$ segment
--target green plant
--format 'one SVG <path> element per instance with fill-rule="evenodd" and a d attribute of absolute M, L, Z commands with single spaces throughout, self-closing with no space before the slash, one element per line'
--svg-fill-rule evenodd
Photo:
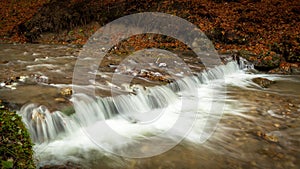
<path fill-rule="evenodd" d="M 73 31 L 69 31 L 68 34 L 70 36 L 71 36 L 75 33 Z"/>
<path fill-rule="evenodd" d="M 0 152 L 1 156 L 0 159 L 2 168 L 6 169 L 11 168 L 35 168 L 33 160 L 33 156 L 32 145 L 29 134 L 22 121 L 20 116 L 13 112 L 6 110 L 2 108 L 0 111 L 0 129 L 1 133 L 0 140 Z"/>

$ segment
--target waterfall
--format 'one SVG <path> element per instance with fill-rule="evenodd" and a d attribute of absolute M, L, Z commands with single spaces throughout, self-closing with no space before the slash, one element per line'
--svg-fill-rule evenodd
<path fill-rule="evenodd" d="M 120 95 L 119 96 L 100 98 L 102 97 L 94 97 L 83 94 L 74 94 L 71 99 L 75 110 L 75 113 L 69 116 L 64 115 L 61 111 L 50 112 L 45 106 L 38 106 L 34 104 L 24 105 L 18 113 L 23 117 L 23 120 L 30 133 L 32 140 L 36 143 L 40 143 L 57 139 L 61 136 L 66 135 L 77 130 L 82 127 L 86 127 L 95 123 L 95 122 L 110 119 L 116 116 L 120 116 L 132 123 L 137 123 L 144 118 L 152 118 L 148 116 L 156 117 L 157 115 L 152 110 L 164 108 L 180 99 L 182 92 L 191 94 L 203 85 L 207 84 L 214 80 L 222 79 L 226 75 L 239 71 L 241 67 L 241 63 L 239 66 L 236 62 L 229 62 L 225 65 L 221 65 L 209 70 L 196 74 L 193 76 L 184 77 L 164 86 L 158 86 L 143 88 L 139 88 L 136 92 L 136 94 Z M 151 111 L 155 115 L 149 113 Z"/>

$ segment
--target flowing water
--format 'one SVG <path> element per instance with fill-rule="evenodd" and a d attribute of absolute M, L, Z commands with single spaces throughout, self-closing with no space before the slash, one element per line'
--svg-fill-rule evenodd
<path fill-rule="evenodd" d="M 149 83 L 146 78 L 136 82 L 141 85 L 129 85 L 117 86 L 108 80 L 112 77 L 116 66 L 108 64 L 93 84 L 99 89 L 96 96 L 91 96 L 81 93 L 76 93 L 62 101 L 56 98 L 63 97 L 59 94 L 60 88 L 71 87 L 73 70 L 78 54 L 79 48 L 72 46 L 40 45 L 0 45 L 1 81 L 0 97 L 2 101 L 7 101 L 11 107 L 17 109 L 28 129 L 35 144 L 34 148 L 36 163 L 39 167 L 50 167 L 91 168 L 223 168 L 300 168 L 300 148 L 300 77 L 296 75 L 289 76 L 261 74 L 241 69 L 247 66 L 242 66 L 233 61 L 205 71 L 201 68 L 192 70 L 191 74 L 181 73 L 178 79 L 169 84 L 160 85 Z M 160 143 L 150 141 L 157 135 L 165 145 L 181 142 L 167 151 L 151 157 L 137 158 L 150 152 L 158 151 L 163 148 Z M 268 88 L 261 88 L 251 80 L 256 77 L 263 77 L 277 82 Z M 182 133 L 185 123 L 174 128 L 181 117 L 191 123 L 192 127 Z M 195 59 L 191 56 L 184 59 L 191 67 L 197 67 L 197 64 L 192 65 Z M 75 114 L 67 115 L 62 112 L 67 108 L 74 110 Z M 107 130 L 107 126 L 123 136 L 117 137 Z M 113 88 L 117 91 L 117 95 L 109 96 L 109 92 Z M 112 58 L 108 63 L 117 63 L 118 58 Z M 23 77 L 18 80 L 11 81 L 12 77 Z M 184 139 L 180 140 L 183 133 Z"/>

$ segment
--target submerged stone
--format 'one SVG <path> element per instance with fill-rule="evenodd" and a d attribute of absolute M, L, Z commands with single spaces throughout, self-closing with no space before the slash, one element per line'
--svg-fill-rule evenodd
<path fill-rule="evenodd" d="M 275 81 L 270 80 L 266 78 L 256 77 L 258 78 L 253 78 L 252 81 L 258 85 L 263 88 L 268 88 L 270 85 L 275 83 Z"/>
<path fill-rule="evenodd" d="M 62 98 L 55 98 L 54 100 L 57 102 L 66 102 L 66 99 Z"/>

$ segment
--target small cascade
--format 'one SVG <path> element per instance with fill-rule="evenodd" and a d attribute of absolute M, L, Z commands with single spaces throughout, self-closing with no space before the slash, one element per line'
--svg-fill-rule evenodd
<path fill-rule="evenodd" d="M 228 55 L 223 55 L 221 56 L 221 60 L 226 64 L 232 62 L 236 62 L 239 68 L 239 69 L 244 70 L 254 70 L 254 65 L 253 63 L 248 61 L 248 60 L 244 58 L 239 56 L 235 53 L 236 54 Z"/>
<path fill-rule="evenodd" d="M 241 57 L 238 58 L 240 58 L 239 61 L 239 65 L 240 69 L 245 70 L 254 70 L 254 64 L 245 59 Z"/>
<path fill-rule="evenodd" d="M 67 134 L 75 131 L 82 127 L 93 125 L 95 122 L 113 118 L 118 115 L 122 116 L 123 118 L 132 123 L 138 123 L 141 119 L 143 122 L 146 115 L 148 119 L 150 116 L 156 117 L 157 115 L 149 115 L 149 112 L 155 112 L 154 109 L 164 108 L 179 100 L 182 95 L 182 92 L 192 95 L 203 84 L 207 84 L 214 80 L 222 79 L 226 75 L 239 71 L 241 66 L 238 65 L 237 62 L 229 62 L 225 65 L 221 65 L 212 69 L 199 73 L 193 76 L 185 77 L 164 86 L 149 87 L 145 89 L 141 88 L 136 90 L 136 94 L 122 95 L 111 97 L 102 98 L 100 97 L 93 97 L 82 94 L 74 94 L 71 99 L 76 113 L 69 116 L 64 115 L 63 113 L 58 111 L 50 113 L 48 109 L 44 106 L 38 106 L 34 104 L 24 105 L 19 112 L 22 116 L 25 124 L 30 132 L 32 140 L 36 143 L 41 143 L 46 141 L 50 141 L 57 138 L 62 134 Z"/>
<path fill-rule="evenodd" d="M 66 127 L 65 118 L 64 114 L 58 111 L 50 113 L 50 111 L 44 106 L 38 106 L 34 104 L 28 104 L 30 105 L 23 106 L 20 111 L 22 116 L 23 121 L 25 124 L 31 135 L 32 140 L 35 142 L 40 143 L 48 140 L 55 139 L 58 135 L 59 133 L 64 132 L 66 131 Z"/>

